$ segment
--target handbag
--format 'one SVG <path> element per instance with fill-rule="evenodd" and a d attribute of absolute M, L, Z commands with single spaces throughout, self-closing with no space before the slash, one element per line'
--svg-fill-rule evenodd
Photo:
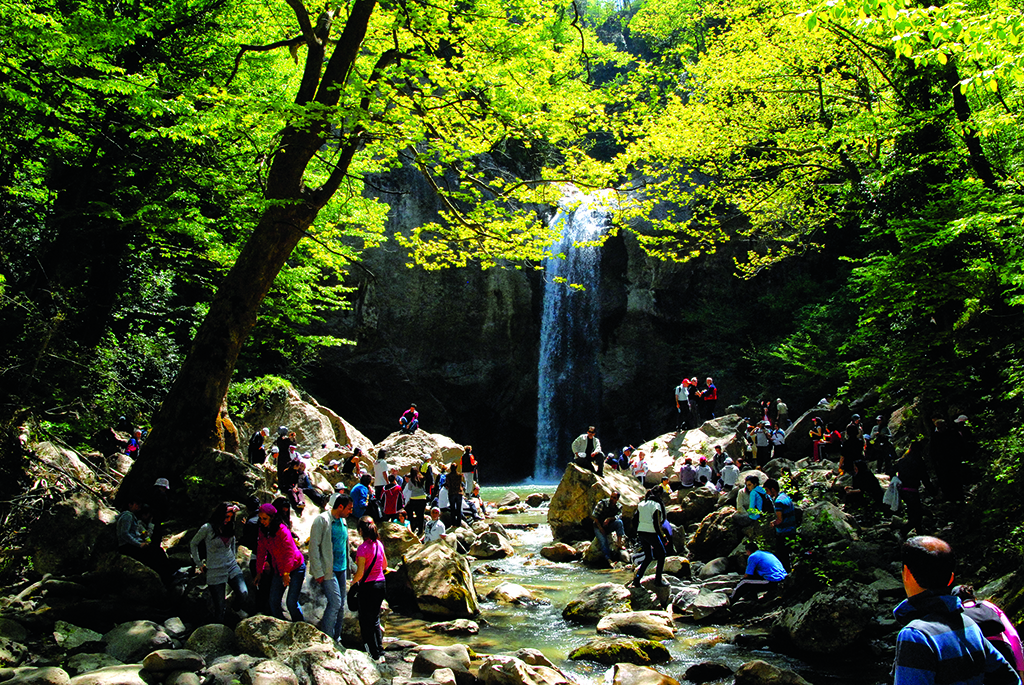
<path fill-rule="evenodd" d="M 370 571 L 375 565 L 377 556 L 376 549 L 370 565 L 365 571 L 363 577 L 360 582 L 352 586 L 352 587 L 347 594 L 347 603 L 349 611 L 357 612 L 359 604 L 358 595 L 359 597 L 359 588 L 364 582 Z"/>

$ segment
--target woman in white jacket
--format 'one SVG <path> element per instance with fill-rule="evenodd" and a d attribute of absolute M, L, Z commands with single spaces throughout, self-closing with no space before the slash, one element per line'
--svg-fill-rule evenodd
<path fill-rule="evenodd" d="M 215 507 L 207 523 L 203 524 L 191 541 L 190 546 L 191 555 L 198 572 L 205 570 L 207 587 L 213 607 L 214 622 L 223 623 L 226 607 L 225 596 L 225 585 L 230 582 L 236 596 L 243 604 L 249 599 L 242 572 L 236 560 L 237 546 L 235 535 L 235 516 L 241 509 L 231 502 L 223 502 Z M 204 563 L 200 558 L 199 546 L 205 542 L 206 559 Z"/>

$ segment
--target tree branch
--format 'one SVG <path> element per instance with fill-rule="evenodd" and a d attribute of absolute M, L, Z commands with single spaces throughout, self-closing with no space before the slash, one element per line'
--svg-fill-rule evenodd
<path fill-rule="evenodd" d="M 235 59 L 234 66 L 230 75 L 224 84 L 224 88 L 228 87 L 236 76 L 239 69 L 241 60 L 246 52 L 264 52 L 284 47 L 293 47 L 302 43 L 304 39 L 302 35 L 297 35 L 298 36 L 266 45 L 241 45 Z"/>

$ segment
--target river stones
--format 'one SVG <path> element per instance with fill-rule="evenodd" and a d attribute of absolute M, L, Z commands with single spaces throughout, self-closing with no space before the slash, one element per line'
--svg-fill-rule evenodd
<path fill-rule="evenodd" d="M 501 655 L 493 655 L 485 658 L 479 667 L 478 676 L 480 682 L 484 685 L 570 685 L 571 681 L 560 671 L 552 667 L 541 665 L 531 665 L 513 656 Z"/>
<path fill-rule="evenodd" d="M 562 613 L 564 619 L 571 622 L 585 624 L 596 623 L 604 616 L 615 613 L 623 613 L 631 610 L 630 599 L 630 590 L 621 585 L 610 583 L 604 583 L 585 589 L 565 606 Z"/>
<path fill-rule="evenodd" d="M 298 678 L 292 670 L 284 664 L 276 660 L 268 659 L 259 663 L 251 669 L 243 673 L 241 681 L 244 685 L 298 685 Z"/>
<path fill-rule="evenodd" d="M 804 511 L 803 521 L 798 529 L 798 533 L 802 540 L 811 543 L 824 545 L 840 541 L 852 541 L 858 538 L 854 525 L 854 518 L 835 505 L 828 502 L 819 502 L 807 507 Z"/>
<path fill-rule="evenodd" d="M 845 580 L 817 593 L 805 603 L 786 609 L 782 614 L 774 630 L 774 634 L 791 642 L 797 649 L 816 654 L 829 654 L 849 648 L 873 622 L 876 615 L 875 606 L 878 601 L 878 593 L 870 587 L 850 580 Z"/>
<path fill-rule="evenodd" d="M 412 548 L 403 559 L 418 608 L 426 615 L 439 618 L 474 618 L 481 613 L 471 570 L 466 559 L 445 545 L 433 544 Z"/>
<path fill-rule="evenodd" d="M 236 628 L 236 636 L 240 645 L 247 653 L 261 655 L 268 658 L 285 661 L 291 654 L 317 644 L 333 648 L 333 640 L 314 626 L 303 622 L 291 622 L 264 615 L 258 615 L 242 620 Z"/>
<path fill-rule="evenodd" d="M 631 612 L 610 614 L 602 618 L 597 625 L 597 633 L 609 633 L 639 637 L 652 640 L 664 640 L 675 639 L 675 630 L 673 620 L 667 612 L 661 611 L 635 611 Z"/>
<path fill-rule="evenodd" d="M 728 596 L 724 593 L 702 588 L 697 596 L 687 609 L 694 620 L 699 621 L 706 620 L 728 608 L 730 601 Z"/>
<path fill-rule="evenodd" d="M 28 668 L 18 669 L 18 671 L 12 678 L 2 681 L 6 684 L 15 685 L 69 685 L 71 679 L 68 673 L 62 669 L 57 667 L 39 667 L 37 668 Z"/>
<path fill-rule="evenodd" d="M 438 633 L 452 635 L 476 635 L 479 631 L 479 625 L 474 621 L 467 619 L 457 619 L 452 621 L 431 623 L 426 626 L 427 630 Z"/>
<path fill-rule="evenodd" d="M 141 675 L 141 664 L 124 664 L 123 665 L 111 666 L 81 674 L 70 679 L 70 685 L 147 685 Z"/>
<path fill-rule="evenodd" d="M 412 666 L 412 675 L 430 675 L 440 669 L 450 669 L 454 674 L 459 685 L 473 685 L 476 679 L 469 670 L 470 658 L 468 648 L 464 645 L 458 644 L 446 647 L 426 647 L 419 650 L 414 659 Z"/>
<path fill-rule="evenodd" d="M 706 661 L 689 666 L 685 673 L 686 680 L 697 683 L 703 683 L 718 680 L 724 680 L 733 677 L 733 671 L 727 665 L 716 662 Z"/>
<path fill-rule="evenodd" d="M 544 558 L 557 563 L 568 563 L 582 558 L 582 553 L 575 548 L 565 543 L 558 542 L 541 548 L 540 555 Z"/>
<path fill-rule="evenodd" d="M 682 579 L 690 579 L 691 575 L 689 560 L 684 557 L 676 556 L 670 556 L 666 558 L 664 566 L 664 572 Z"/>
<path fill-rule="evenodd" d="M 247 654 L 240 655 L 227 655 L 214 659 L 203 672 L 205 685 L 237 685 L 255 665 L 263 661 L 263 657 L 258 657 Z"/>
<path fill-rule="evenodd" d="M 222 624 L 207 624 L 197 628 L 189 637 L 186 644 L 188 648 L 208 659 L 227 654 L 231 654 L 236 651 L 238 644 L 235 632 L 227 626 Z"/>
<path fill-rule="evenodd" d="M 155 650 L 173 648 L 172 639 L 163 631 L 162 626 L 151 621 L 129 621 L 119 625 L 103 636 L 103 640 L 106 644 L 105 652 L 125 664 L 138 663 L 147 654 Z"/>
<path fill-rule="evenodd" d="M 144 670 L 152 672 L 197 671 L 205 667 L 206 663 L 202 656 L 190 650 L 178 649 L 160 649 L 152 652 L 145 657 L 142 662 Z"/>
<path fill-rule="evenodd" d="M 499 508 L 514 507 L 520 504 L 521 500 L 518 494 L 513 491 L 509 491 L 497 501 L 496 506 Z"/>
<path fill-rule="evenodd" d="M 654 663 L 663 663 L 669 661 L 671 657 L 667 648 L 659 642 L 640 638 L 620 637 L 595 637 L 569 653 L 569 659 L 590 661 L 608 665 L 619 663 L 629 663 L 643 665 Z"/>
<path fill-rule="evenodd" d="M 312 685 L 371 685 L 383 677 L 389 668 L 383 665 L 379 667 L 371 660 L 368 654 L 360 650 L 347 649 L 340 652 L 332 646 L 315 645 L 292 653 L 283 663 L 295 672 L 300 682 Z"/>
<path fill-rule="evenodd" d="M 611 685 L 679 685 L 677 680 L 648 667 L 627 663 L 616 664 L 610 669 L 611 675 L 609 679 L 606 675 L 606 683 L 610 679 Z"/>
<path fill-rule="evenodd" d="M 616 490 L 620 491 L 624 517 L 632 516 L 645 491 L 635 478 L 619 471 L 607 470 L 602 478 L 588 469 L 583 469 L 574 464 L 569 464 L 549 504 L 547 519 L 555 541 L 568 541 L 592 538 L 593 532 L 590 516 L 595 505 Z"/>
<path fill-rule="evenodd" d="M 64 664 L 64 669 L 72 676 L 96 670 L 110 666 L 121 665 L 121 662 L 115 658 L 105 653 L 83 653 L 71 655 Z"/>
<path fill-rule="evenodd" d="M 526 496 L 526 501 L 527 505 L 533 508 L 540 507 L 545 502 L 550 501 L 550 496 L 546 493 L 532 493 Z"/>
<path fill-rule="evenodd" d="M 548 659 L 543 653 L 536 649 L 530 648 L 521 648 L 511 655 L 531 665 L 540 665 L 547 666 L 551 668 L 556 668 L 555 664 Z"/>
<path fill-rule="evenodd" d="M 478 559 L 497 559 L 509 557 L 514 555 L 514 550 L 510 542 L 504 537 L 492 531 L 487 531 L 477 537 L 470 548 L 468 554 Z"/>
<path fill-rule="evenodd" d="M 794 672 L 786 669 L 782 669 L 760 660 L 756 660 L 745 663 L 736 671 L 734 685 L 810 685 L 810 683 Z"/>
<path fill-rule="evenodd" d="M 705 516 L 718 508 L 720 494 L 703 487 L 698 487 L 689 490 L 682 494 L 678 505 L 669 506 L 666 511 L 669 522 L 677 526 L 686 526 L 701 521 Z"/>
<path fill-rule="evenodd" d="M 488 593 L 487 598 L 501 603 L 519 605 L 526 605 L 546 603 L 551 603 L 537 597 L 533 592 L 519 585 L 511 583 L 504 582 Z"/>
<path fill-rule="evenodd" d="M 725 556 L 721 556 L 709 561 L 702 566 L 698 574 L 699 579 L 706 580 L 727 573 L 729 568 L 729 559 Z"/>

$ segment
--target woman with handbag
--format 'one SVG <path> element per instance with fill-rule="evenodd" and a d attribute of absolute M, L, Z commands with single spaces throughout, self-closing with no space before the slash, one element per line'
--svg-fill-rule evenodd
<path fill-rule="evenodd" d="M 370 657 L 379 663 L 384 663 L 383 636 L 380 624 L 380 613 L 385 594 L 385 572 L 387 562 L 383 545 L 380 541 L 375 523 L 368 515 L 359 519 L 358 526 L 360 534 L 364 541 L 357 549 L 356 556 L 357 566 L 352 585 L 348 593 L 350 606 L 356 603 L 361 633 L 365 648 Z"/>

